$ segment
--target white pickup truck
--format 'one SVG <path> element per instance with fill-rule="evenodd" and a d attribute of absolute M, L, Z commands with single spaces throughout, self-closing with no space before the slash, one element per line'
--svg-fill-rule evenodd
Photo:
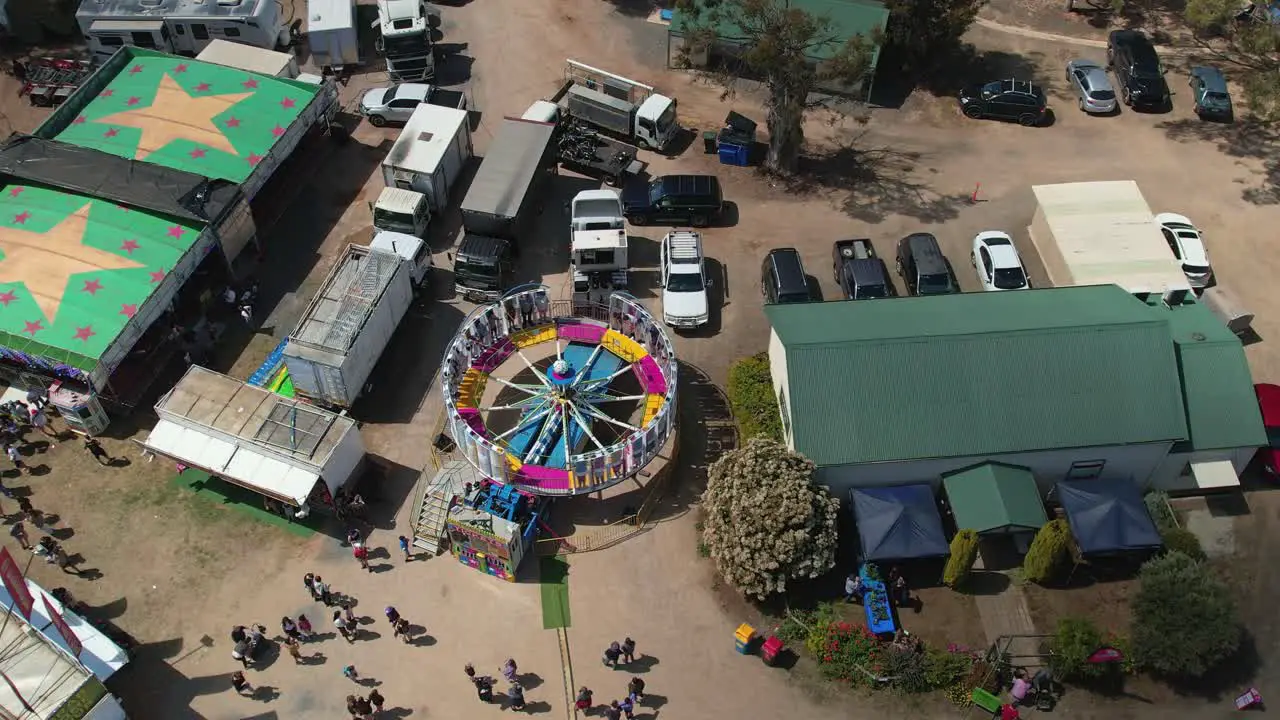
<path fill-rule="evenodd" d="M 673 231 L 664 236 L 661 245 L 661 276 L 663 319 L 668 326 L 678 329 L 690 329 L 699 327 L 709 322 L 708 280 L 706 276 L 705 264 L 700 233 L 692 231 Z"/>

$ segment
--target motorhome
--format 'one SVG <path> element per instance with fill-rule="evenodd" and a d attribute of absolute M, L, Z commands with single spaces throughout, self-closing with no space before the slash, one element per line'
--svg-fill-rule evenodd
<path fill-rule="evenodd" d="M 95 63 L 101 63 L 122 46 L 133 46 L 193 57 L 214 40 L 221 39 L 271 49 L 288 43 L 290 34 L 277 0 L 83 0 L 75 16 Z"/>

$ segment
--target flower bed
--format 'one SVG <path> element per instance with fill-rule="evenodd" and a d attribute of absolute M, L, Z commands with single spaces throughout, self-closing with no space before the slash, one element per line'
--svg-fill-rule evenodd
<path fill-rule="evenodd" d="M 966 648 L 954 645 L 944 648 L 928 648 L 917 640 L 905 647 L 882 641 L 870 629 L 837 619 L 813 626 L 806 640 L 806 648 L 816 657 L 823 676 L 854 687 L 891 688 L 900 693 L 920 693 L 935 690 L 948 690 L 948 696 L 959 705 L 967 702 L 968 689 L 961 686 L 969 680 L 976 660 L 975 654 Z"/>

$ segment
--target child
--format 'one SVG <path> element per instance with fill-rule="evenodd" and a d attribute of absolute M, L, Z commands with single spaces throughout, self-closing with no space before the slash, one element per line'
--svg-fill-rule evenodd
<path fill-rule="evenodd" d="M 619 643 L 615 641 L 604 651 L 603 662 L 604 665 L 617 669 L 619 659 L 622 653 Z"/>
<path fill-rule="evenodd" d="M 636 642 L 631 638 L 626 636 L 621 646 L 622 655 L 625 662 L 629 664 L 634 663 L 635 659 Z"/>
<path fill-rule="evenodd" d="M 517 671 L 517 666 L 516 661 L 512 658 L 508 658 L 501 669 L 501 674 L 511 683 L 516 683 Z"/>
<path fill-rule="evenodd" d="M 399 536 L 398 540 L 400 549 L 402 550 L 406 563 L 412 560 L 410 549 L 410 544 L 409 539 L 405 536 Z"/>
<path fill-rule="evenodd" d="M 585 686 L 579 688 L 575 703 L 575 708 L 585 714 L 593 706 L 593 694 L 591 690 Z"/>
<path fill-rule="evenodd" d="M 311 623 L 310 622 L 305 615 L 299 615 L 296 625 L 297 631 L 301 638 L 305 640 L 310 638 L 313 632 Z"/>
<path fill-rule="evenodd" d="M 356 669 L 354 665 L 348 665 L 343 668 L 343 673 L 344 677 L 352 680 L 358 682 L 358 674 Z"/>
<path fill-rule="evenodd" d="M 517 681 L 511 684 L 508 692 L 509 706 L 514 710 L 524 710 L 526 705 L 522 687 Z"/>
<path fill-rule="evenodd" d="M 368 549 L 363 545 L 358 543 L 353 546 L 352 554 L 363 569 L 370 570 L 370 567 L 368 561 Z"/>
<path fill-rule="evenodd" d="M 635 704 L 638 704 L 644 696 L 645 683 L 642 678 L 635 676 L 630 681 L 628 685 L 628 695 Z"/>
<path fill-rule="evenodd" d="M 410 642 L 410 635 L 409 631 L 410 625 L 407 619 L 401 618 L 396 624 L 394 634 L 400 638 L 403 642 L 408 643 Z"/>
<path fill-rule="evenodd" d="M 385 702 L 385 698 L 375 689 L 370 692 L 367 698 L 375 710 L 380 713 L 383 711 L 383 706 Z"/>
<path fill-rule="evenodd" d="M 300 652 L 299 642 L 297 638 L 289 634 L 284 641 L 290 655 L 294 660 L 296 665 L 302 663 L 303 659 Z"/>
<path fill-rule="evenodd" d="M 233 687 L 238 694 L 245 695 L 246 691 L 251 695 L 253 690 L 242 671 L 237 671 L 232 674 L 231 679 Z"/>
<path fill-rule="evenodd" d="M 634 703 L 628 695 L 618 702 L 618 707 L 628 720 L 634 720 Z"/>

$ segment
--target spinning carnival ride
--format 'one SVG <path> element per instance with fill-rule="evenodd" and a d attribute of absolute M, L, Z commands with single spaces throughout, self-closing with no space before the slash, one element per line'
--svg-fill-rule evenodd
<path fill-rule="evenodd" d="M 449 429 L 463 456 L 485 477 L 539 495 L 571 495 L 595 492 L 634 476 L 658 454 L 674 429 L 676 362 L 672 346 L 663 328 L 634 297 L 622 292 L 611 294 L 606 305 L 551 301 L 546 286 L 528 285 L 513 290 L 493 304 L 481 306 L 468 316 L 446 350 L 442 372 Z"/>

